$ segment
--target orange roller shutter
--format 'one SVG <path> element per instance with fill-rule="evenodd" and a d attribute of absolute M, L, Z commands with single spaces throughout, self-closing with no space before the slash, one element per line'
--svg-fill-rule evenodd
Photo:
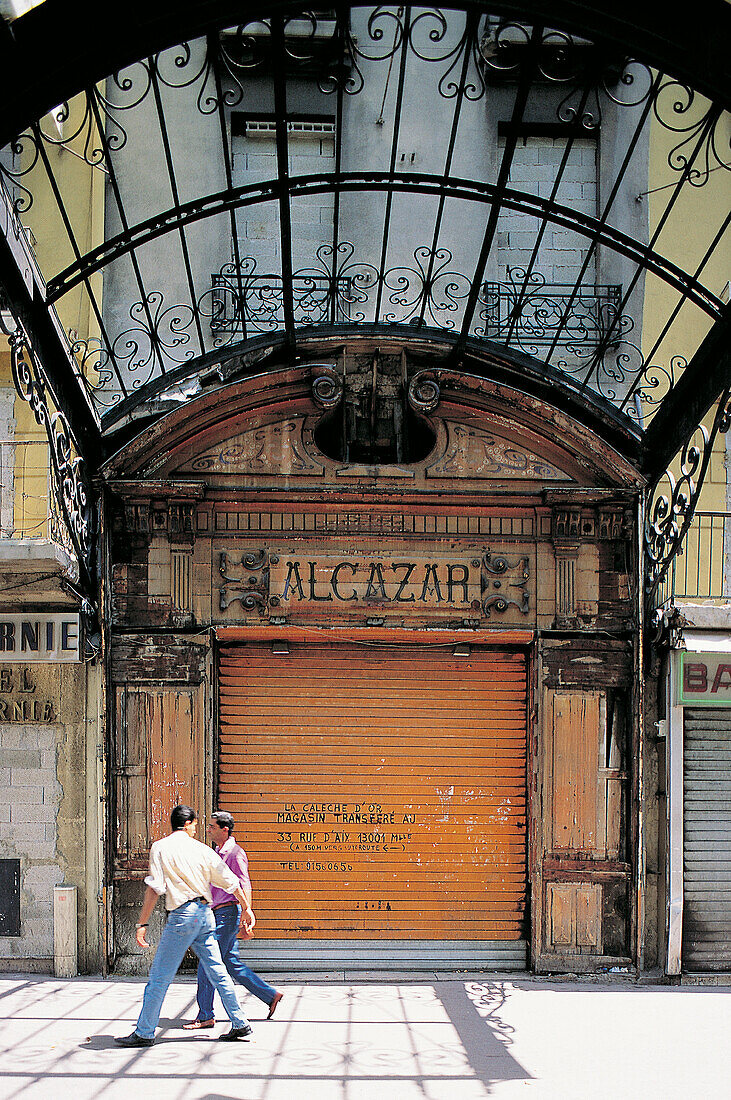
<path fill-rule="evenodd" d="M 450 648 L 291 644 L 289 655 L 274 656 L 270 644 L 221 649 L 219 667 L 219 807 L 234 813 L 237 837 L 249 853 L 258 923 L 257 938 L 509 941 L 523 939 L 526 908 L 526 662 L 523 654 L 473 647 L 470 657 L 455 657 Z"/>

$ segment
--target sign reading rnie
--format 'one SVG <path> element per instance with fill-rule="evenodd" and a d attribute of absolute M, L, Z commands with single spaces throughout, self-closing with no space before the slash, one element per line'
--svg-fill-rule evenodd
<path fill-rule="evenodd" d="M 0 618 L 0 657 L 3 663 L 18 662 L 79 662 L 79 614 L 69 614 L 25 615 L 5 615 Z"/>
<path fill-rule="evenodd" d="M 731 706 L 731 653 L 698 653 L 682 651 L 680 655 L 680 668 L 679 703 L 697 706 Z"/>

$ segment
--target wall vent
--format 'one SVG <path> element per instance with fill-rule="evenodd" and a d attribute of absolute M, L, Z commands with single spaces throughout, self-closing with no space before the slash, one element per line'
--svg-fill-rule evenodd
<path fill-rule="evenodd" d="M 294 137 L 326 136 L 335 137 L 335 126 L 334 122 L 311 120 L 292 120 L 287 123 L 287 133 Z M 274 120 L 258 119 L 250 119 L 245 122 L 245 138 L 270 137 L 276 134 L 276 124 Z"/>

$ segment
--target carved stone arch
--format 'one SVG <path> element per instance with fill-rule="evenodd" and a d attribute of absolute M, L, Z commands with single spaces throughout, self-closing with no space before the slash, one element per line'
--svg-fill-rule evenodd
<path fill-rule="evenodd" d="M 425 341 L 391 339 L 374 344 L 373 338 L 315 342 L 293 367 L 274 354 L 263 370 L 223 382 L 235 372 L 222 370 L 218 382 L 147 427 L 106 462 L 101 475 L 109 479 L 204 478 L 208 475 L 278 473 L 293 477 L 319 477 L 338 472 L 341 480 L 348 465 L 356 476 L 439 478 L 473 475 L 474 482 L 519 480 L 609 488 L 639 487 L 643 482 L 635 464 L 634 427 L 601 407 L 595 397 L 564 393 L 536 360 L 528 376 L 523 355 L 518 365 L 507 355 L 468 353 L 459 369 L 442 368 Z M 318 448 L 314 431 L 342 400 L 343 359 L 366 361 L 373 352 L 404 358 L 404 398 L 433 429 L 437 441 L 426 457 L 416 462 L 379 463 L 335 461 Z"/>

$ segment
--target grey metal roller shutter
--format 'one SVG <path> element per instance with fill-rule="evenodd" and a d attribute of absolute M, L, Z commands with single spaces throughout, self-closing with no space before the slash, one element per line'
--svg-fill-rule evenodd
<path fill-rule="evenodd" d="M 690 971 L 717 971 L 731 968 L 731 708 L 686 708 L 684 712 L 684 869 L 683 966 Z"/>

